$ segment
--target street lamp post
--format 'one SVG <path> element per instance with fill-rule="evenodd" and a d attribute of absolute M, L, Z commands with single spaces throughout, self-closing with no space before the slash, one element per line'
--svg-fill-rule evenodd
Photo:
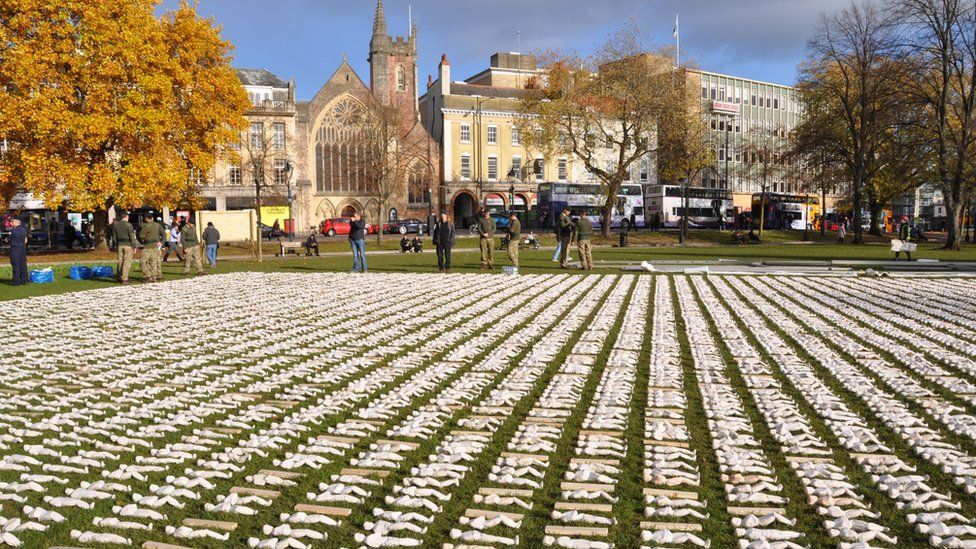
<path fill-rule="evenodd" d="M 294 198 L 293 195 L 291 181 L 291 176 L 293 172 L 293 166 L 290 160 L 286 160 L 284 171 L 285 179 L 286 177 L 287 196 L 289 207 L 289 217 L 291 221 L 291 229 L 289 232 L 289 242 L 294 241 L 294 237 L 296 229 L 295 224 L 295 219 L 293 205 Z"/>

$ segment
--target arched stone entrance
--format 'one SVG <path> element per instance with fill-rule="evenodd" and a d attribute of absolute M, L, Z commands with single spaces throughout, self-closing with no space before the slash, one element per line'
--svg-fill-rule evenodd
<path fill-rule="evenodd" d="M 471 226 L 476 221 L 477 207 L 477 202 L 473 196 L 466 192 L 461 192 L 454 197 L 453 204 L 453 210 L 455 225 L 459 228 L 465 229 Z"/>
<path fill-rule="evenodd" d="M 351 217 L 358 212 L 355 206 L 351 205 L 352 204 L 347 204 L 341 211 L 340 217 L 347 218 Z"/>

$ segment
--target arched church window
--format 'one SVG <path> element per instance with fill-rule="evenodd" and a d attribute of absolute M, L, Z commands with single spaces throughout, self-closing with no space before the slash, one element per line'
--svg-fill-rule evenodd
<path fill-rule="evenodd" d="M 407 86 L 406 79 L 406 73 L 404 68 L 402 65 L 398 65 L 396 71 L 396 85 L 398 91 L 405 91 Z"/>
<path fill-rule="evenodd" d="M 323 118 L 316 132 L 315 159 L 317 192 L 355 192 L 364 190 L 365 186 L 363 165 L 367 158 L 365 151 L 367 142 L 363 139 L 364 125 L 364 111 L 362 105 L 350 98 L 344 98 L 335 104 Z"/>

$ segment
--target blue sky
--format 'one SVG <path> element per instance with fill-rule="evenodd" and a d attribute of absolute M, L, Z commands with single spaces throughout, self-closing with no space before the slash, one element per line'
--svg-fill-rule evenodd
<path fill-rule="evenodd" d="M 671 44 L 675 14 L 680 10 L 682 58 L 692 58 L 703 69 L 785 84 L 794 83 L 797 64 L 804 58 L 805 46 L 821 12 L 841 9 L 848 0 L 490 0 L 383 0 L 391 35 L 408 34 L 408 7 L 411 3 L 419 31 L 420 86 L 423 90 L 429 73 L 435 76 L 441 54 L 446 52 L 452 63 L 452 80 L 462 80 L 485 68 L 492 52 L 517 50 L 516 33 L 521 29 L 523 53 L 551 48 L 588 54 L 610 34 L 633 18 L 655 43 Z M 343 52 L 363 79 L 368 82 L 368 49 L 376 0 L 198 0 L 201 14 L 214 17 L 226 38 L 236 45 L 234 66 L 268 69 L 284 79 L 296 79 L 298 100 L 310 99 L 341 62 Z M 175 6 L 178 0 L 163 0 L 163 8 Z"/>

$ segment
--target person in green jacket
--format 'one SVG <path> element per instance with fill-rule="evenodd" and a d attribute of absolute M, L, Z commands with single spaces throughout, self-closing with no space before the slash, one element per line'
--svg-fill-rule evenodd
<path fill-rule="evenodd" d="M 582 212 L 578 212 L 578 218 L 574 223 L 575 228 L 574 230 L 581 262 L 581 269 L 588 271 L 592 270 L 592 258 L 591 239 L 593 232 L 593 228 L 592 221 Z"/>
<path fill-rule="evenodd" d="M 141 259 L 141 269 L 143 274 L 150 283 L 162 280 L 161 259 L 161 248 L 166 239 L 166 234 L 162 225 L 153 220 L 151 214 L 144 216 L 144 223 L 139 232 L 139 239 L 144 246 Z"/>
<path fill-rule="evenodd" d="M 521 228 L 520 221 L 515 213 L 511 213 L 509 224 L 507 228 L 508 238 L 508 255 L 514 267 L 519 268 L 519 247 Z"/>
<path fill-rule="evenodd" d="M 127 220 L 127 212 L 122 211 L 112 224 L 112 234 L 116 244 L 117 254 L 117 280 L 123 285 L 129 283 L 129 275 L 134 253 L 134 249 L 138 244 L 137 237 L 133 227 Z"/>
<path fill-rule="evenodd" d="M 478 224 L 478 230 L 480 238 L 481 262 L 481 266 L 482 270 L 486 269 L 493 270 L 494 262 L 493 250 L 495 245 L 494 236 L 496 228 L 494 220 L 492 219 L 488 210 L 484 210 Z"/>
<path fill-rule="evenodd" d="M 568 261 L 569 247 L 572 241 L 573 230 L 574 228 L 573 222 L 570 216 L 570 211 L 568 207 L 564 207 L 558 219 L 557 226 L 557 235 L 559 240 L 560 250 L 559 260 L 561 269 L 569 269 Z"/>
<path fill-rule="evenodd" d="M 184 253 L 184 266 L 183 275 L 189 275 L 191 262 L 194 264 L 197 276 L 205 273 L 204 272 L 202 264 L 200 244 L 196 228 L 193 224 L 188 221 L 184 226 L 181 232 L 181 243 Z"/>

